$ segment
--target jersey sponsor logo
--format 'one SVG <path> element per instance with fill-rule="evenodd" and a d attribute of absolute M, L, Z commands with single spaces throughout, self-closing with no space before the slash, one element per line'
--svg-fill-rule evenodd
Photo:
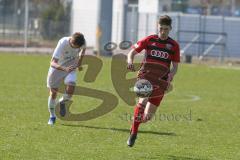
<path fill-rule="evenodd" d="M 69 61 L 76 59 L 75 58 L 75 56 L 66 56 L 65 55 L 64 60 Z"/>
<path fill-rule="evenodd" d="M 168 59 L 169 58 L 169 54 L 167 52 L 156 50 L 151 50 L 151 53 L 150 51 L 151 56 L 159 58 Z"/>

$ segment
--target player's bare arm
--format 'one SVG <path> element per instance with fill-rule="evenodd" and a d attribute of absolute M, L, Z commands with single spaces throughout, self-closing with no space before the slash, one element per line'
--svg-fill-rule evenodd
<path fill-rule="evenodd" d="M 72 65 L 68 67 L 64 67 L 59 65 L 58 63 L 58 59 L 54 58 L 52 58 L 51 63 L 50 62 L 51 67 L 56 68 L 56 69 L 68 72 L 68 73 L 74 70 L 75 69 L 77 68 Z"/>
<path fill-rule="evenodd" d="M 167 79 L 169 82 L 172 81 L 177 72 L 178 68 L 178 62 L 172 62 L 172 67 L 169 74 L 168 75 L 168 79 Z"/>
<path fill-rule="evenodd" d="M 134 64 L 133 66 L 134 56 L 138 53 L 134 50 L 136 49 L 132 49 L 128 54 L 127 59 L 127 64 L 128 62 L 127 67 L 127 69 L 132 70 L 130 71 L 135 71 Z"/>
<path fill-rule="evenodd" d="M 85 55 L 86 47 L 84 46 L 80 51 L 79 53 L 79 57 L 77 65 L 79 71 L 83 70 L 82 69 L 82 65 L 81 67 L 83 58 Z"/>

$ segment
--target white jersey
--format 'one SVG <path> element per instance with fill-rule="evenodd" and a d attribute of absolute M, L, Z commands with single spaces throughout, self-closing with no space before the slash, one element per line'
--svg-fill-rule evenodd
<path fill-rule="evenodd" d="M 69 42 L 70 38 L 71 37 L 64 37 L 60 39 L 54 51 L 52 58 L 54 58 L 58 59 L 58 63 L 60 66 L 64 66 L 64 67 L 72 65 L 76 65 L 79 57 L 80 48 L 72 48 Z"/>
<path fill-rule="evenodd" d="M 81 48 L 72 48 L 69 42 L 70 38 L 71 37 L 64 37 L 60 39 L 54 51 L 52 58 L 54 58 L 58 59 L 58 64 L 62 67 L 67 67 L 71 65 L 77 65 L 79 58 L 79 53 Z M 77 76 L 76 74 L 76 70 L 71 71 L 73 72 L 68 73 L 64 71 L 60 70 L 57 69 L 50 66 L 47 78 L 47 87 L 50 88 L 58 88 L 63 80 L 66 85 L 75 85 L 76 83 Z"/>

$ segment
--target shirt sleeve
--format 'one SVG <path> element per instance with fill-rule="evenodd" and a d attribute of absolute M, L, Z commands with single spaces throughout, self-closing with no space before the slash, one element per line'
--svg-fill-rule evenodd
<path fill-rule="evenodd" d="M 62 40 L 59 40 L 59 41 L 55 49 L 54 50 L 52 58 L 60 59 L 61 56 L 63 52 L 64 45 Z"/>
<path fill-rule="evenodd" d="M 142 39 L 132 46 L 133 49 L 135 49 L 135 51 L 139 53 L 143 50 L 147 48 L 147 44 L 148 38 L 146 37 Z"/>
<path fill-rule="evenodd" d="M 179 64 L 180 60 L 180 50 L 179 45 L 177 42 L 176 45 L 174 49 L 175 53 L 172 60 L 174 62 L 178 62 Z"/>

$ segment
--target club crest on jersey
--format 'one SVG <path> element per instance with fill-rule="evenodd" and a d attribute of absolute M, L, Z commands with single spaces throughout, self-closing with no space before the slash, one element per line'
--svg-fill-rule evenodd
<path fill-rule="evenodd" d="M 166 45 L 166 49 L 167 49 L 171 50 L 173 46 L 172 45 L 172 44 L 167 43 Z"/>
<path fill-rule="evenodd" d="M 134 43 L 134 47 L 137 48 L 140 46 L 136 43 L 135 45 Z"/>

